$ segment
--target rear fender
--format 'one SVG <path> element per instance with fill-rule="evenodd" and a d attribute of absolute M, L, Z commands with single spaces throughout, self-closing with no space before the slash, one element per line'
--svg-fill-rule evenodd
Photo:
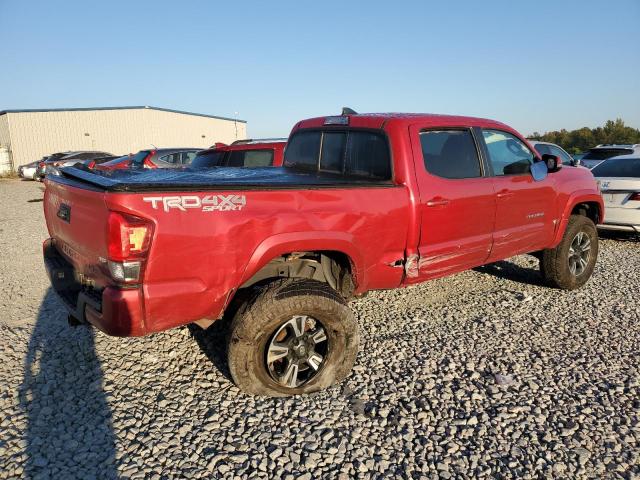
<path fill-rule="evenodd" d="M 243 273 L 239 285 L 243 284 L 251 278 L 272 259 L 291 252 L 308 251 L 334 251 L 342 253 L 348 256 L 352 264 L 353 279 L 356 286 L 356 291 L 360 290 L 366 285 L 366 281 L 364 268 L 360 268 L 363 264 L 362 256 L 354 246 L 352 235 L 344 232 L 290 232 L 276 235 L 269 237 L 260 243 L 253 253 Z"/>
<path fill-rule="evenodd" d="M 597 203 L 599 207 L 599 223 L 602 223 L 604 216 L 604 204 L 601 195 L 591 190 L 579 190 L 572 193 L 567 200 L 559 222 L 559 226 L 556 231 L 553 243 L 552 248 L 556 247 L 561 241 L 567 226 L 570 217 L 573 210 L 578 204 L 585 203 Z"/>

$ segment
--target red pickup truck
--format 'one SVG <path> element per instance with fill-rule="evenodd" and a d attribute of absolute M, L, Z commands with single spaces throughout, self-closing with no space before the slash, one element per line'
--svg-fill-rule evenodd
<path fill-rule="evenodd" d="M 595 224 L 603 220 L 604 206 L 595 180 L 587 169 L 565 168 L 553 154 L 540 157 L 521 135 L 501 122 L 468 117 L 415 114 L 346 114 L 300 121 L 291 131 L 282 168 L 223 168 L 187 171 L 150 170 L 99 172 L 69 166 L 47 180 L 44 208 L 50 238 L 44 244 L 44 255 L 51 282 L 78 322 L 89 322 L 110 335 L 129 336 L 143 335 L 194 322 L 205 328 L 237 303 L 227 346 L 229 368 L 236 384 L 247 393 L 281 396 L 320 390 L 348 376 L 357 355 L 359 330 L 347 300 L 371 290 L 403 287 L 525 253 L 536 254 L 548 285 L 574 290 L 590 279 L 599 249 Z"/>

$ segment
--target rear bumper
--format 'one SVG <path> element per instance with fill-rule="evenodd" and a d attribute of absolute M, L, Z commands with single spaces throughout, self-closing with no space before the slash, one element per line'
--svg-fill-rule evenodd
<path fill-rule="evenodd" d="M 604 221 L 602 224 L 598 225 L 599 228 L 615 230 L 620 230 L 640 232 L 640 210 L 635 208 L 624 208 L 607 206 Z"/>
<path fill-rule="evenodd" d="M 96 289 L 82 285 L 78 280 L 78 276 L 72 264 L 67 261 L 57 250 L 52 240 L 48 238 L 43 245 L 44 262 L 53 289 L 63 301 L 72 316 L 81 322 L 88 322 L 107 334 L 117 336 L 139 336 L 148 334 L 144 321 L 143 299 L 139 288 L 122 289 L 117 287 L 109 286 L 102 289 Z"/>

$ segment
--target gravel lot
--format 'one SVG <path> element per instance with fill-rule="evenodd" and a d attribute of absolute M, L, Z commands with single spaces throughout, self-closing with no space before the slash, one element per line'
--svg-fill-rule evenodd
<path fill-rule="evenodd" d="M 262 477 L 267 478 L 504 478 L 640 478 L 640 240 L 629 236 L 609 236 L 601 241 L 601 255 L 591 282 L 575 293 L 541 287 L 535 259 L 526 256 L 408 289 L 374 293 L 352 304 L 362 329 L 362 347 L 354 373 L 342 384 L 325 392 L 304 398 L 272 399 L 246 397 L 230 382 L 220 347 L 224 332 L 221 323 L 204 332 L 193 326 L 137 339 L 112 338 L 85 327 L 68 328 L 64 308 L 49 289 L 41 258 L 41 242 L 47 235 L 42 213 L 42 185 L 32 182 L 0 180 L 0 444 L 0 479 L 21 477 L 66 478 Z"/>

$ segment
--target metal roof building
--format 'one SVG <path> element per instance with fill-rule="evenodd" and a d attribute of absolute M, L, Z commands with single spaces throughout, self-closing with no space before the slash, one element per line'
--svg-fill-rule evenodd
<path fill-rule="evenodd" d="M 216 116 L 145 106 L 22 110 L 10 110 L 0 111 L 0 149 L 8 149 L 12 168 L 16 169 L 21 165 L 40 159 L 44 156 L 57 152 L 80 150 L 98 150 L 120 155 L 152 147 L 208 147 L 217 142 L 229 143 L 237 139 L 247 138 L 246 121 Z"/>

